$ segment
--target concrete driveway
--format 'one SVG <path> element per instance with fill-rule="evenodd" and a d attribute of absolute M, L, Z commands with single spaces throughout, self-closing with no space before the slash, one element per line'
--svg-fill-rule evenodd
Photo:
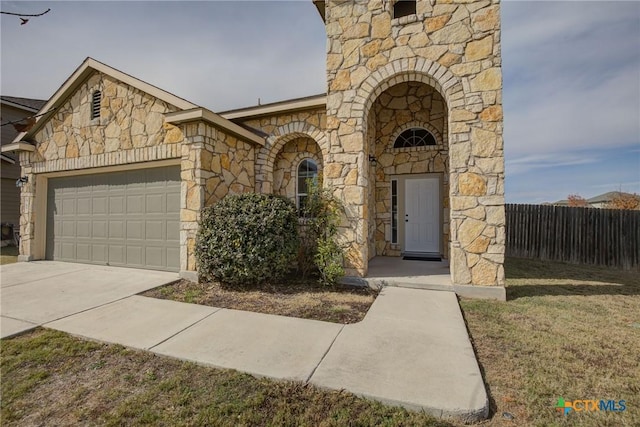
<path fill-rule="evenodd" d="M 5 338 L 26 331 L 40 325 L 110 303 L 171 282 L 178 279 L 177 274 L 166 272 L 51 261 L 35 261 L 37 262 L 19 263 L 0 266 L 0 337 Z"/>

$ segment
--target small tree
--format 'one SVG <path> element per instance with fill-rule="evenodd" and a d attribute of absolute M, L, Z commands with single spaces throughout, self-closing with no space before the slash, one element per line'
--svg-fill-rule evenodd
<path fill-rule="evenodd" d="M 568 206 L 573 207 L 589 207 L 588 202 L 584 198 L 577 194 L 570 194 L 568 197 Z"/>
<path fill-rule="evenodd" d="M 343 250 L 337 242 L 337 229 L 340 219 L 340 213 L 342 206 L 339 200 L 332 195 L 328 189 L 322 188 L 320 183 L 314 180 L 307 180 L 307 196 L 303 205 L 299 208 L 302 219 L 301 241 L 298 260 L 299 269 L 305 277 L 311 270 L 317 270 L 320 275 L 320 283 L 327 285 L 335 285 L 344 274 L 343 261 Z"/>
<path fill-rule="evenodd" d="M 635 193 L 631 194 L 627 193 L 619 192 L 607 203 L 606 208 L 611 209 L 636 210 L 640 210 L 640 195 Z"/>

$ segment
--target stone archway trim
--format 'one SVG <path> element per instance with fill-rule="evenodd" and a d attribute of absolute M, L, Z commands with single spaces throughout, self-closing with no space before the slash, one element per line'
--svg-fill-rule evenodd
<path fill-rule="evenodd" d="M 300 121 L 296 121 L 278 127 L 273 132 L 266 140 L 265 146 L 260 148 L 256 157 L 256 191 L 261 192 L 272 192 L 269 188 L 272 184 L 274 163 L 278 153 L 286 143 L 296 138 L 306 137 L 312 139 L 319 145 L 323 164 L 327 157 L 329 150 L 329 145 L 325 132 L 308 123 Z"/>
<path fill-rule="evenodd" d="M 403 58 L 391 62 L 370 74 L 357 91 L 352 103 L 352 117 L 357 119 L 360 123 L 364 123 L 365 115 L 379 95 L 387 89 L 397 84 L 412 81 L 422 82 L 435 88 L 443 97 L 449 109 L 464 104 L 464 95 L 462 83 L 450 70 L 438 63 L 424 58 L 413 59 Z"/>

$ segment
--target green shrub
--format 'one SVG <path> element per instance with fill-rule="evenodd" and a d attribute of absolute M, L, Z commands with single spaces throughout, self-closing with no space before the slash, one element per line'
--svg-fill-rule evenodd
<path fill-rule="evenodd" d="M 307 183 L 307 195 L 304 206 L 300 209 L 303 219 L 300 247 L 298 258 L 298 267 L 303 276 L 312 270 L 316 270 L 319 274 L 321 283 L 327 285 L 335 285 L 344 274 L 343 261 L 344 250 L 338 244 L 336 238 L 342 204 L 332 195 L 328 189 L 322 188 L 320 183 L 310 179 Z"/>
<path fill-rule="evenodd" d="M 214 279 L 226 284 L 235 286 L 257 284 L 282 278 L 288 271 L 295 259 L 298 243 L 298 225 L 296 208 L 289 200 L 273 195 L 246 193 L 239 195 L 229 195 L 214 205 L 203 209 L 202 216 L 196 242 L 196 254 L 199 276 L 207 280 Z"/>

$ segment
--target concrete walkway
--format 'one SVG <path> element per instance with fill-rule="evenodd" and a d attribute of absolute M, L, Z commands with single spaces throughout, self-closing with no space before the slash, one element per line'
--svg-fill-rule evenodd
<path fill-rule="evenodd" d="M 36 262 L 23 262 L 0 266 L 0 337 L 5 338 L 34 328 L 45 323 L 100 306 L 178 280 L 177 274 L 164 272 L 51 261 L 40 261 Z"/>
<path fill-rule="evenodd" d="M 14 277 L 14 285 L 5 286 L 8 275 L 2 268 L 2 330 L 7 321 L 21 320 L 30 323 L 29 328 L 41 323 L 45 327 L 92 339 L 150 351 L 162 355 L 217 367 L 232 369 L 272 378 L 308 382 L 323 388 L 347 390 L 361 396 L 415 410 L 423 410 L 440 417 L 453 417 L 468 421 L 480 420 L 488 416 L 488 398 L 455 294 L 448 292 L 391 287 L 383 289 L 363 321 L 357 324 L 347 325 L 181 303 L 119 293 L 113 294 L 111 301 L 99 303 L 90 295 L 85 303 L 75 303 L 76 314 L 61 316 L 62 309 L 51 307 L 72 307 L 64 300 L 69 294 L 60 283 L 69 283 L 69 289 L 77 293 L 78 286 L 84 286 L 85 293 L 105 293 L 104 287 L 117 286 L 118 280 L 109 284 L 93 276 L 86 277 L 82 285 L 66 279 L 81 273 L 77 265 L 59 266 L 57 281 L 49 282 L 52 287 L 48 294 L 26 301 L 27 292 L 5 294 L 5 290 L 27 286 Z M 140 292 L 153 286 L 148 282 L 139 286 Z M 41 272 L 34 266 L 34 279 Z M 33 288 L 44 293 L 43 286 Z M 126 273 L 133 274 L 136 270 L 126 269 Z"/>

